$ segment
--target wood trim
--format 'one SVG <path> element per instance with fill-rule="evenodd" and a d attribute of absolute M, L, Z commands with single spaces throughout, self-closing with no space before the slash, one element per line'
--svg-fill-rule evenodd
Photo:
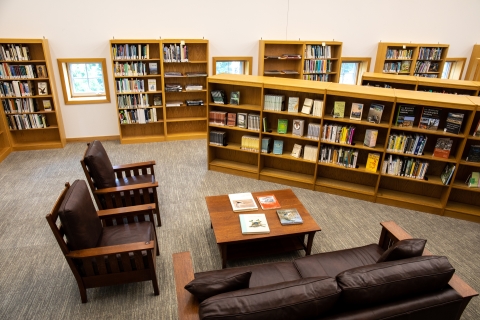
<path fill-rule="evenodd" d="M 474 76 L 475 76 L 476 71 L 478 64 L 478 58 L 480 58 L 480 44 L 475 44 L 473 47 L 469 62 L 464 79 L 465 80 L 471 80 L 476 81 Z"/>
<path fill-rule="evenodd" d="M 244 61 L 245 65 L 244 66 L 244 72 L 249 72 L 243 74 L 252 75 L 252 71 L 253 57 L 249 56 L 224 56 L 222 57 L 212 57 L 212 75 L 216 75 L 216 62 L 219 61 Z"/>
<path fill-rule="evenodd" d="M 363 73 L 368 72 L 369 72 L 370 68 L 371 61 L 371 57 L 342 57 L 340 63 L 341 64 L 344 62 L 358 62 L 360 63 L 358 67 L 357 78 L 356 83 L 357 85 L 361 85 Z M 341 65 L 340 67 L 340 74 L 341 72 Z M 340 81 L 340 77 L 339 75 L 339 79 Z"/>
<path fill-rule="evenodd" d="M 67 138 L 66 141 L 67 143 L 72 142 L 91 142 L 94 140 L 104 141 L 108 141 L 119 140 L 121 136 L 117 135 L 113 135 L 115 136 L 99 136 L 87 137 Z"/>
<path fill-rule="evenodd" d="M 454 79 L 458 80 L 462 79 L 462 77 L 466 62 L 467 58 L 465 57 L 459 57 L 457 58 L 447 58 L 446 57 L 445 62 L 451 62 L 455 63 L 456 66 L 460 65 L 461 66 L 454 69 L 456 70 L 452 70 L 451 68 L 448 79 Z M 454 78 L 452 78 L 452 73 L 453 71 Z"/>
<path fill-rule="evenodd" d="M 199 320 L 199 304 L 196 298 L 191 293 L 184 289 L 185 285 L 194 279 L 193 265 L 190 252 L 182 252 L 178 253 L 174 253 L 173 257 L 174 277 L 175 281 L 178 310 L 178 319 L 183 320 Z"/>

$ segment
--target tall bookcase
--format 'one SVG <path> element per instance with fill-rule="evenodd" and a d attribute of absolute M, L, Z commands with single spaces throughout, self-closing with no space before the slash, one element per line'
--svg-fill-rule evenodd
<path fill-rule="evenodd" d="M 448 51 L 449 45 L 443 44 L 424 44 L 398 43 L 380 42 L 378 46 L 374 72 L 379 73 L 391 73 L 401 75 L 405 75 L 440 78 Z"/>
<path fill-rule="evenodd" d="M 480 45 L 476 43 L 473 47 L 469 62 L 464 79 L 467 80 L 480 81 Z"/>
<path fill-rule="evenodd" d="M 165 88 L 165 102 L 166 140 L 179 140 L 205 138 L 207 131 L 206 103 L 207 99 L 207 79 L 209 67 L 208 60 L 209 54 L 208 50 L 209 46 L 208 40 L 200 39 L 166 39 L 162 41 L 162 50 L 164 51 L 163 64 L 163 71 L 165 87 L 170 87 L 177 84 L 178 91 L 168 91 Z M 185 50 L 188 60 L 179 58 L 171 62 L 165 58 L 165 51 L 169 48 L 178 48 L 178 50 Z M 189 105 L 192 100 L 194 105 Z"/>
<path fill-rule="evenodd" d="M 341 68 L 341 60 L 342 42 L 334 41 L 289 41 L 267 40 L 259 40 L 259 64 L 258 75 L 277 77 L 292 79 L 300 79 L 330 82 L 338 82 Z"/>
<path fill-rule="evenodd" d="M 271 131 L 264 133 L 262 124 L 259 131 L 216 123 L 209 123 L 209 132 L 214 131 L 226 132 L 227 145 L 212 144 L 210 134 L 207 138 L 208 168 L 212 170 L 345 196 L 442 215 L 480 222 L 480 198 L 476 196 L 480 189 L 467 188 L 463 183 L 471 171 L 479 170 L 480 163 L 464 161 L 471 145 L 480 142 L 480 137 L 473 136 L 474 128 L 480 119 L 480 100 L 475 97 L 419 92 L 406 90 L 369 87 L 255 76 L 216 75 L 209 78 L 208 90 L 224 90 L 228 98 L 232 91 L 240 91 L 240 105 L 214 103 L 209 97 L 208 111 L 256 114 L 268 124 Z M 295 119 L 304 120 L 306 134 L 309 123 L 320 124 L 320 133 L 331 124 L 350 128 L 355 127 L 352 143 L 339 143 L 322 139 L 316 140 L 292 134 L 292 124 Z M 306 98 L 323 101 L 321 116 L 283 111 L 265 110 L 265 95 L 285 96 L 285 105 L 291 97 L 299 97 L 300 109 Z M 425 179 L 418 179 L 388 174 L 383 171 L 383 164 L 398 156 L 429 163 Z M 390 135 L 421 135 L 427 138 L 423 155 L 418 155 L 392 152 L 388 147 Z M 345 148 L 358 153 L 356 168 L 320 161 L 322 150 L 329 148 Z M 424 108 L 434 108 L 440 110 L 440 122 L 437 130 L 422 129 L 417 126 Z M 415 120 L 412 128 L 397 127 L 396 122 L 400 106 L 412 106 L 415 111 Z M 463 113 L 464 117 L 459 135 L 443 131 L 449 113 Z M 291 155 L 294 144 L 317 148 L 316 161 L 309 161 L 301 157 L 297 158 Z M 439 138 L 450 138 L 454 142 L 448 158 L 433 157 L 434 149 Z M 282 154 L 260 152 L 262 138 L 284 141 Z M 368 120 L 369 109 L 372 104 L 383 105 L 383 112 L 377 124 Z M 260 145 L 252 150 L 241 149 L 243 135 L 258 137 Z M 451 182 L 447 186 L 441 181 L 440 176 L 447 164 L 456 166 Z M 366 147 L 363 142 L 368 130 L 378 130 L 375 147 Z M 350 119 L 353 102 L 363 104 L 364 109 L 359 120 Z M 377 169 L 372 171 L 366 168 L 370 154 L 376 154 L 380 157 Z M 344 118 L 331 116 L 337 102 L 345 102 Z M 287 119 L 287 133 L 277 133 L 278 119 Z"/>
<path fill-rule="evenodd" d="M 10 60 L 0 60 L 3 68 L 3 77 L 0 81 L 7 87 L 18 87 L 9 95 L 0 97 L 2 104 L 2 124 L 0 128 L 0 159 L 6 156 L 10 150 L 14 151 L 57 148 L 62 148 L 66 143 L 60 107 L 58 101 L 48 42 L 48 39 L 0 39 L 4 52 L 9 47 L 17 53 L 9 52 Z M 46 94 L 39 95 L 39 84 L 46 87 Z M 44 77 L 40 77 L 38 67 L 46 70 Z M 44 106 L 50 104 L 52 110 L 46 111 Z"/>

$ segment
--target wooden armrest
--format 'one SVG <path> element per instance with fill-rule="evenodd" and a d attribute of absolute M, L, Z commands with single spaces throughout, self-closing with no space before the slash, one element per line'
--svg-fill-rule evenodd
<path fill-rule="evenodd" d="M 72 251 L 65 256 L 73 258 L 84 258 L 115 254 L 129 252 L 149 250 L 154 249 L 155 243 L 156 241 L 152 240 L 148 242 L 138 242 L 127 244 L 116 245 L 103 247 L 92 248 L 80 250 Z"/>
<path fill-rule="evenodd" d="M 380 223 L 387 232 L 391 235 L 397 240 L 411 239 L 412 237 L 405 231 L 393 221 L 385 221 L 387 222 L 382 222 Z"/>
<path fill-rule="evenodd" d="M 151 161 L 135 163 L 128 164 L 118 165 L 113 166 L 114 171 L 117 170 L 134 169 L 134 168 L 143 167 L 150 167 L 156 164 L 154 160 L 152 161 Z"/>
<path fill-rule="evenodd" d="M 199 302 L 191 293 L 184 289 L 185 285 L 194 279 L 193 265 L 190 252 L 181 252 L 179 253 L 173 253 L 173 259 L 174 275 L 176 287 L 177 302 L 178 306 L 178 319 L 183 320 L 199 320 Z"/>
<path fill-rule="evenodd" d="M 101 210 L 97 211 L 97 215 L 98 215 L 100 219 L 109 218 L 114 218 L 115 216 L 122 215 L 122 216 L 129 215 L 135 215 L 141 213 L 145 211 L 146 213 L 151 212 L 151 211 L 156 209 L 156 206 L 154 202 L 150 204 L 137 205 L 133 206 L 125 207 L 109 209 Z"/>
<path fill-rule="evenodd" d="M 156 180 L 155 182 L 149 183 L 135 184 L 123 186 L 106 188 L 96 190 L 92 193 L 97 194 L 106 194 L 116 192 L 129 191 L 139 189 L 151 188 L 158 187 L 158 183 Z"/>

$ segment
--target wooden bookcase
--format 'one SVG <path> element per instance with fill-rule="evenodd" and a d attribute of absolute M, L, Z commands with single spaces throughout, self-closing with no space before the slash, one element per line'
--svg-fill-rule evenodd
<path fill-rule="evenodd" d="M 208 162 L 209 169 L 278 183 L 421 211 L 480 222 L 480 216 L 479 189 L 465 188 L 464 181 L 471 171 L 480 170 L 480 163 L 464 161 L 471 144 L 480 143 L 480 138 L 472 136 L 474 128 L 480 119 L 480 98 L 458 95 L 450 95 L 403 90 L 338 84 L 255 76 L 216 75 L 208 79 L 208 90 L 224 90 L 229 98 L 232 91 L 240 91 L 240 105 L 216 104 L 209 98 L 208 111 L 241 112 L 258 114 L 270 124 L 271 132 L 258 131 L 209 123 L 209 131 L 214 130 L 227 132 L 227 146 L 210 145 L 210 136 L 207 136 Z M 346 147 L 358 151 L 357 168 L 352 168 L 319 161 L 310 161 L 290 156 L 294 144 L 318 146 L 317 155 L 318 160 L 323 146 Z M 305 119 L 305 134 L 308 123 L 321 124 L 321 132 L 326 125 L 335 124 L 355 127 L 353 144 L 343 144 L 292 135 L 292 119 Z M 271 94 L 284 95 L 287 106 L 289 97 L 299 97 L 301 107 L 305 98 L 323 100 L 323 113 L 317 116 L 279 111 L 264 110 L 264 97 Z M 429 163 L 426 178 L 422 180 L 383 173 L 381 165 L 393 155 L 413 158 Z M 419 134 L 428 137 L 423 155 L 401 154 L 387 150 L 389 136 L 396 133 Z M 283 154 L 263 153 L 259 151 L 248 151 L 240 149 L 242 135 L 258 136 L 260 143 L 262 138 L 268 137 L 283 140 Z M 424 107 L 440 109 L 440 123 L 437 130 L 419 129 L 418 124 Z M 413 128 L 397 127 L 396 120 L 399 108 L 403 105 L 415 106 L 415 120 Z M 449 112 L 464 113 L 460 134 L 452 134 L 443 131 Z M 453 146 L 448 159 L 433 157 L 433 152 L 438 138 L 452 138 Z M 368 112 L 372 103 L 384 105 L 384 109 L 379 124 L 367 121 Z M 371 148 L 363 145 L 364 135 L 369 128 L 378 130 L 377 145 Z M 448 186 L 442 183 L 440 176 L 447 163 L 456 166 L 451 182 Z M 369 153 L 381 155 L 376 172 L 365 170 Z M 364 108 L 360 121 L 350 119 L 352 103 L 362 103 Z M 332 111 L 336 101 L 345 101 L 345 114 L 343 118 L 333 118 Z M 278 119 L 287 119 L 289 124 L 287 134 L 276 133 Z"/>
<path fill-rule="evenodd" d="M 342 42 L 334 41 L 290 41 L 268 40 L 259 40 L 259 64 L 258 75 L 277 77 L 292 79 L 300 79 L 331 82 L 338 82 L 339 80 L 341 65 L 341 60 Z M 316 47 L 323 49 L 329 47 L 329 57 L 307 55 L 307 48 Z M 299 59 L 279 59 L 283 54 L 292 55 L 300 55 Z M 281 72 L 274 74 L 268 73 L 274 70 Z M 291 71 L 285 74 L 284 70 Z"/>
<path fill-rule="evenodd" d="M 117 105 L 117 113 L 121 143 L 136 143 L 165 141 L 165 135 L 163 87 L 162 71 L 163 73 L 161 41 L 157 40 L 116 40 L 110 40 L 112 67 L 116 95 L 115 98 Z M 126 106 L 121 101 L 124 99 L 137 99 L 141 97 L 145 97 L 146 104 L 142 106 Z M 152 121 L 141 123 L 135 122 L 135 117 L 140 112 L 144 112 L 146 111 Z M 128 54 L 128 56 L 122 56 L 122 50 L 132 50 L 132 48 L 137 49 L 137 55 Z M 149 90 L 149 81 L 155 81 L 156 90 Z M 154 97 L 160 97 L 161 105 L 154 105 Z M 136 86 L 144 89 L 132 87 L 132 82 L 144 83 L 141 85 Z M 121 117 L 126 118 L 126 112 L 131 113 L 130 118 L 123 122 Z M 118 83 L 124 83 L 129 82 L 128 86 L 120 88 Z M 148 55 L 141 52 L 143 50 L 148 50 Z M 154 121 L 153 112 L 155 112 L 157 121 Z M 136 72 L 134 66 L 138 66 Z M 132 70 L 128 71 L 131 65 Z"/>
<path fill-rule="evenodd" d="M 465 80 L 480 81 L 480 45 L 477 44 L 473 46 L 473 47 L 466 73 L 464 78 Z"/>
<path fill-rule="evenodd" d="M 22 96 L 0 97 L 3 106 L 1 111 L 3 128 L 0 124 L 0 159 L 6 157 L 9 151 L 33 150 L 38 149 L 63 148 L 66 142 L 60 107 L 59 106 L 49 48 L 48 39 L 0 39 L 0 44 L 5 45 L 12 44 L 28 48 L 29 56 L 29 60 L 13 61 L 0 61 L 4 67 L 8 67 L 18 70 L 31 67 L 34 73 L 28 79 L 26 73 L 23 78 L 7 77 L 0 79 L 0 81 L 10 85 L 14 81 L 19 81 L 23 83 L 27 83 L 31 92 L 31 96 Z M 15 118 L 19 119 L 28 117 L 30 122 L 35 121 L 32 117 L 44 117 L 49 127 L 36 128 L 33 124 L 31 129 L 16 129 L 9 126 L 9 122 L 16 121 Z M 35 111 L 31 112 L 20 110 L 17 112 L 8 112 L 5 108 L 6 105 L 14 106 L 15 102 L 24 104 L 29 103 L 33 103 Z M 38 83 L 46 83 L 48 94 L 39 96 Z M 37 70 L 37 66 L 45 66 L 46 70 L 46 77 L 40 78 L 36 75 Z M 44 106 L 44 101 L 49 101 L 52 111 L 45 111 Z"/>
<path fill-rule="evenodd" d="M 374 72 L 379 73 L 391 73 L 401 75 L 405 75 L 429 77 L 440 78 L 448 51 L 449 45 L 443 44 L 423 44 L 401 43 L 396 43 L 380 42 L 378 46 Z M 426 49 L 441 49 L 441 53 L 438 57 L 426 56 Z M 416 70 L 417 63 L 429 63 L 431 66 L 425 70 Z"/>
<path fill-rule="evenodd" d="M 362 76 L 362 86 L 368 86 L 384 88 L 391 88 L 409 90 L 416 90 L 418 81 L 416 76 L 404 75 L 393 74 L 387 73 L 377 73 L 365 72 Z"/>
<path fill-rule="evenodd" d="M 177 140 L 205 138 L 207 131 L 207 119 L 206 115 L 207 103 L 207 79 L 209 67 L 208 61 L 209 57 L 209 44 L 208 40 L 198 39 L 166 39 L 162 41 L 162 51 L 165 47 L 185 45 L 188 51 L 188 61 L 182 62 L 167 62 L 164 56 L 163 61 L 163 73 L 165 85 L 178 84 L 182 87 L 182 90 L 177 92 L 169 92 L 165 90 L 165 120 L 166 124 L 165 131 L 167 140 Z M 187 106 L 186 100 L 203 100 L 203 105 Z M 186 90 L 188 85 L 200 85 L 203 89 L 195 90 Z M 167 105 L 173 101 L 181 102 L 181 106 L 171 107 Z M 166 75 L 171 72 L 176 72 L 180 75 L 170 76 Z"/>

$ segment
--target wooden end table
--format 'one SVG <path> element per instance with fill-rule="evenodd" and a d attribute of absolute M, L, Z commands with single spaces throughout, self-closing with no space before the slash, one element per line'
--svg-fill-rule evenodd
<path fill-rule="evenodd" d="M 205 197 L 211 221 L 211 223 L 222 258 L 222 268 L 226 268 L 226 264 L 227 260 L 244 258 L 249 258 L 269 254 L 275 254 L 299 250 L 305 250 L 305 255 L 310 255 L 313 241 L 315 233 L 322 230 L 302 204 L 291 189 L 287 189 L 252 193 L 259 209 L 255 211 L 237 212 L 233 211 L 229 200 L 228 195 L 212 196 Z M 281 224 L 276 212 L 277 209 L 263 210 L 257 200 L 257 196 L 274 194 L 283 209 L 296 208 L 303 219 L 303 224 L 287 225 Z M 264 213 L 270 230 L 269 234 L 262 234 L 244 235 L 241 231 L 239 216 L 242 212 L 244 214 L 253 213 Z M 305 245 L 305 236 L 307 236 L 307 242 Z"/>

